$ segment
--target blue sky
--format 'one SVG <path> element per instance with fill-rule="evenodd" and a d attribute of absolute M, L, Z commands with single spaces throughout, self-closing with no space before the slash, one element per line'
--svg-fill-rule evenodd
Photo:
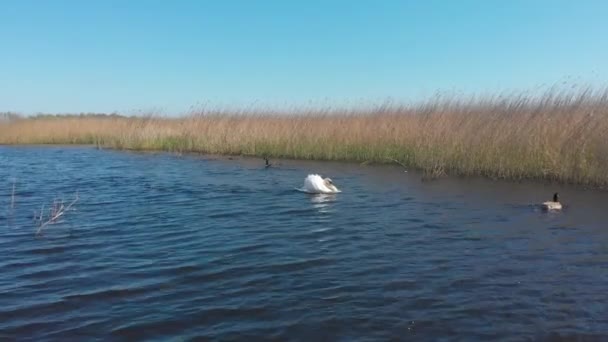
<path fill-rule="evenodd" d="M 404 1 L 264 1 L 204 0 L 180 1 L 149 0 L 145 1 L 61 1 L 1 0 L 0 8 L 0 111 L 34 112 L 132 112 L 153 110 L 167 114 L 175 114 L 203 104 L 211 107 L 353 105 L 378 102 L 390 98 L 399 103 L 424 100 L 439 90 L 466 94 L 531 89 L 566 82 L 604 86 L 608 76 L 608 1 L 513 0 L 505 1 Z"/>

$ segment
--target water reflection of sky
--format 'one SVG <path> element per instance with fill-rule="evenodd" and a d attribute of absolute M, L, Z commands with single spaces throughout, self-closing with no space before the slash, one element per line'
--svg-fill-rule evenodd
<path fill-rule="evenodd" d="M 329 213 L 334 212 L 333 205 L 337 198 L 337 194 L 318 194 L 310 196 L 310 200 L 316 210 L 320 213 Z"/>

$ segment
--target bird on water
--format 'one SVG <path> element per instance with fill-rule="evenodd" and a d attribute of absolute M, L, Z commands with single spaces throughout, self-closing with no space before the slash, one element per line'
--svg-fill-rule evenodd
<path fill-rule="evenodd" d="M 553 200 L 551 201 L 547 201 L 543 203 L 541 205 L 544 210 L 560 210 L 562 209 L 562 205 L 559 200 L 559 194 L 556 192 L 553 196 Z"/>
<path fill-rule="evenodd" d="M 301 191 L 309 193 L 318 194 L 329 194 L 341 192 L 335 185 L 332 180 L 328 177 L 324 178 L 317 174 L 309 174 L 305 179 L 303 188 L 301 188 Z"/>

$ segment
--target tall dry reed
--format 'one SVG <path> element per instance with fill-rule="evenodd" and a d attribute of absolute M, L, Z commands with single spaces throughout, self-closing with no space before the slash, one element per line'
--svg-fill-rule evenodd
<path fill-rule="evenodd" d="M 525 96 L 497 97 L 473 100 L 439 100 L 412 107 L 386 106 L 368 110 L 318 110 L 305 113 L 284 113 L 268 111 L 248 112 L 199 112 L 178 118 L 152 117 L 51 117 L 19 119 L 0 124 L 0 144 L 89 144 L 118 149 L 153 150 L 251 155 L 304 159 L 385 162 L 396 160 L 409 167 L 433 172 L 463 175 L 477 175 L 509 179 L 540 179 L 604 187 L 608 185 L 608 93 L 587 91 L 575 93 L 549 93 L 539 97 Z"/>

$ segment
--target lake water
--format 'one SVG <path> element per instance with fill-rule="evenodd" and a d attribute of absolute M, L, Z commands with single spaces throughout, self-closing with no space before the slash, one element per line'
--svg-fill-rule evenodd
<path fill-rule="evenodd" d="M 106 151 L 85 147 L 0 147 L 0 340 L 165 340 L 169 338 L 212 340 L 442 340 L 550 340 L 560 338 L 599 340 L 608 338 L 608 194 L 569 187 L 451 178 L 421 183 L 420 175 L 395 166 L 365 166 L 343 163 L 283 161 L 276 167 L 265 169 L 260 159 Z M 333 196 L 314 196 L 295 191 L 309 172 L 331 177 L 343 192 Z M 51 207 L 54 197 L 69 203 L 77 191 L 80 197 L 71 210 L 36 236 L 35 212 Z M 562 213 L 544 213 L 534 204 L 550 198 L 558 190 L 567 207 Z"/>

